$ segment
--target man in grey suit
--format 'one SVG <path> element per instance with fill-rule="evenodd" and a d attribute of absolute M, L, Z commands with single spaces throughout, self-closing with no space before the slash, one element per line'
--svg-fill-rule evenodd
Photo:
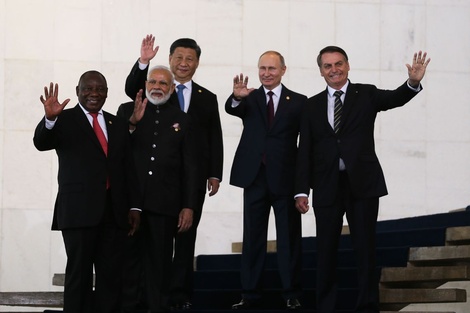
<path fill-rule="evenodd" d="M 327 89 L 310 98 L 302 115 L 302 119 L 296 179 L 296 206 L 301 213 L 309 211 L 308 202 L 309 189 L 313 189 L 313 204 L 316 221 L 317 253 L 317 261 L 316 306 L 319 313 L 335 313 L 337 293 L 336 269 L 338 244 L 343 222 L 343 215 L 346 214 L 358 265 L 358 297 L 355 312 L 366 313 L 379 313 L 378 281 L 375 272 L 375 230 L 379 205 L 379 197 L 387 194 L 384 176 L 375 151 L 374 136 L 374 123 L 378 112 L 403 106 L 422 90 L 421 82 L 430 59 L 426 60 L 426 53 L 415 53 L 412 65 L 408 65 L 408 80 L 395 90 L 382 90 L 372 85 L 352 83 L 348 79 L 349 65 L 348 56 L 344 50 L 335 46 L 328 46 L 321 50 L 317 58 L 319 69 L 327 84 Z"/>

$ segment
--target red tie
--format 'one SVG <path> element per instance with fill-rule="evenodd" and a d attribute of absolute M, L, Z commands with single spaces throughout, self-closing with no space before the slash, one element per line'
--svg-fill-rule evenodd
<path fill-rule="evenodd" d="M 98 121 L 98 113 L 96 112 L 90 112 L 90 114 L 93 118 L 93 129 L 99 141 L 106 156 L 107 156 L 108 150 L 108 144 L 106 138 L 102 129 Z M 107 177 L 106 186 L 108 190 L 110 186 L 109 177 Z"/>
<path fill-rule="evenodd" d="M 97 119 L 98 114 L 97 112 L 93 112 L 89 114 L 93 117 L 93 128 L 96 135 L 106 155 L 107 155 L 108 151 L 108 146 L 106 138 L 100 125 L 99 126 L 98 117 Z"/>
<path fill-rule="evenodd" d="M 271 91 L 270 90 L 267 94 L 269 95 L 269 99 L 267 105 L 267 106 L 268 126 L 271 127 L 273 119 L 274 119 L 274 106 L 273 99 L 272 97 L 274 93 Z"/>

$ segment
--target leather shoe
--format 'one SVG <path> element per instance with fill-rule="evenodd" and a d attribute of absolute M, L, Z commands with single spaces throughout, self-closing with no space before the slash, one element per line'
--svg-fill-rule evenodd
<path fill-rule="evenodd" d="M 188 301 L 185 302 L 176 304 L 171 307 L 172 310 L 190 310 L 192 306 L 192 303 Z"/>
<path fill-rule="evenodd" d="M 286 303 L 286 308 L 289 310 L 296 310 L 301 308 L 301 305 L 298 299 L 294 298 L 292 299 L 288 299 Z"/>
<path fill-rule="evenodd" d="M 235 310 L 244 310 L 249 309 L 253 307 L 254 307 L 254 302 L 246 299 L 242 299 L 240 302 L 232 305 L 232 309 Z"/>

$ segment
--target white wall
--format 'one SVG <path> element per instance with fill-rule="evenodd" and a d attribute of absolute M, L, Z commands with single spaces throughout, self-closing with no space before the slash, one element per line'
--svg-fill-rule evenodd
<path fill-rule="evenodd" d="M 470 85 L 470 0 L 342 0 L 190 0 L 177 2 L 150 0 L 0 0 L 0 291 L 53 290 L 51 279 L 54 273 L 64 272 L 65 257 L 61 234 L 49 231 L 57 184 L 57 159 L 54 152 L 37 152 L 32 144 L 33 130 L 44 113 L 39 98 L 48 82 L 58 82 L 60 86 L 60 99 L 71 98 L 70 107 L 76 103 L 75 87 L 81 74 L 90 69 L 98 69 L 107 77 L 110 93 L 104 109 L 115 113 L 120 103 L 129 101 L 124 92 L 124 80 L 139 55 L 141 39 L 153 32 L 161 49 L 153 62 L 167 65 L 169 45 L 179 37 L 193 37 L 202 47 L 200 65 L 194 80 L 218 94 L 225 143 L 225 175 L 219 194 L 207 200 L 199 230 L 196 254 L 229 253 L 232 241 L 242 241 L 242 190 L 228 185 L 230 167 L 242 127 L 239 120 L 225 113 L 223 105 L 231 90 L 233 75 L 242 72 L 249 76 L 251 87 L 259 87 L 256 65 L 259 55 L 266 50 L 278 50 L 285 56 L 288 69 L 283 81 L 291 89 L 312 96 L 325 88 L 325 83 L 319 74 L 316 57 L 320 49 L 331 44 L 342 46 L 350 54 L 350 81 L 373 83 L 383 89 L 392 89 L 403 83 L 407 76 L 406 63 L 411 63 L 413 52 L 426 49 L 432 59 L 423 83 L 424 90 L 405 107 L 380 114 L 376 124 L 376 145 L 387 179 L 390 194 L 381 200 L 380 220 L 443 212 L 467 206 L 470 202 L 470 167 L 468 163 L 470 151 L 470 106 L 466 92 Z M 313 235 L 315 231 L 313 213 L 303 217 L 304 235 Z M 275 239 L 274 227 L 271 223 L 269 238 Z"/>

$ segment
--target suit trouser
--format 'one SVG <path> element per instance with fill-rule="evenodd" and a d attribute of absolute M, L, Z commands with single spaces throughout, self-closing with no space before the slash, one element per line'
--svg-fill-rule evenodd
<path fill-rule="evenodd" d="M 378 304 L 379 300 L 378 285 L 375 269 L 376 264 L 375 233 L 379 202 L 378 197 L 363 199 L 358 199 L 353 197 L 346 172 L 340 172 L 340 179 L 338 192 L 339 196 L 332 206 L 322 207 L 314 207 L 316 221 L 317 263 L 316 297 L 318 313 L 335 313 L 338 287 L 337 274 L 337 259 L 339 242 L 343 221 L 343 215 L 346 214 L 351 236 L 353 248 L 355 252 L 358 270 L 358 297 L 355 312 L 368 313 L 379 313 Z"/>
<path fill-rule="evenodd" d="M 268 223 L 271 205 L 275 214 L 277 253 L 279 272 L 283 289 L 283 295 L 284 299 L 299 297 L 301 292 L 300 280 L 301 270 L 301 214 L 296 210 L 293 195 L 277 195 L 270 192 L 266 176 L 265 167 L 263 165 L 252 185 L 244 189 L 244 215 L 243 244 L 241 262 L 241 268 L 242 298 L 254 300 L 260 298 L 261 282 L 261 276 L 264 269 L 266 255 Z"/>
<path fill-rule="evenodd" d="M 146 305 L 151 312 L 166 312 L 168 309 L 171 268 L 173 249 L 173 239 L 177 226 L 178 218 L 144 211 L 142 220 L 143 224 L 142 234 L 143 244 L 143 258 L 144 280 Z"/>
<path fill-rule="evenodd" d="M 201 218 L 203 205 L 205 198 L 205 191 L 200 191 L 198 194 L 198 206 L 193 211 L 193 222 L 191 227 L 188 231 L 176 234 L 174 240 L 174 252 L 172 264 L 171 291 L 171 302 L 174 304 L 181 304 L 185 302 L 190 301 L 193 293 L 194 269 L 194 262 L 195 246 L 198 226 Z"/>
<path fill-rule="evenodd" d="M 64 313 L 117 313 L 120 309 L 121 275 L 122 265 L 123 243 L 127 233 L 125 229 L 118 228 L 112 220 L 106 218 L 100 225 L 93 227 L 61 230 L 67 255 L 67 262 L 65 274 L 64 295 Z M 95 290 L 93 293 L 93 266 L 95 270 Z"/>

